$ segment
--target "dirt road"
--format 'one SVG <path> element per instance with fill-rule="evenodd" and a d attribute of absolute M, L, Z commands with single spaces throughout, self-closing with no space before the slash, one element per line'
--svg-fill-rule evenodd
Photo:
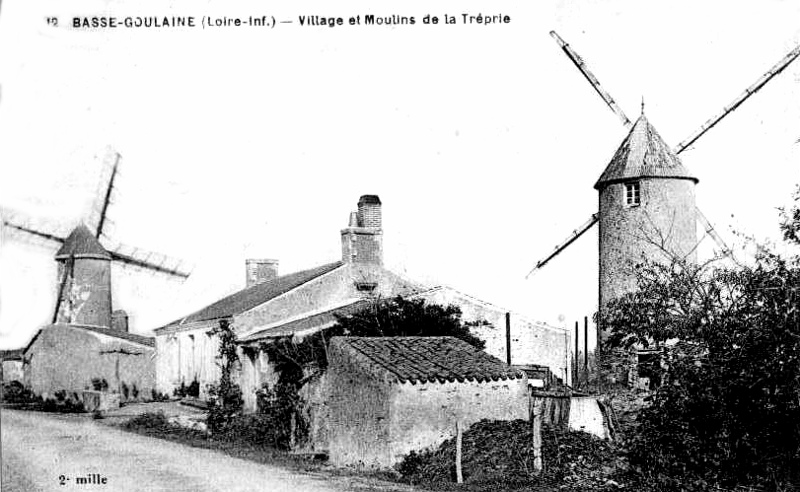
<path fill-rule="evenodd" d="M 200 449 L 129 433 L 99 424 L 83 416 L 55 415 L 2 409 L 0 413 L 0 437 L 2 441 L 2 492 L 68 490 L 119 491 L 265 491 L 274 492 L 285 491 L 300 492 L 360 490 L 412 490 L 401 486 L 376 483 L 374 487 L 339 477 L 332 478 L 321 475 L 306 474 L 235 458 L 213 451 Z"/>

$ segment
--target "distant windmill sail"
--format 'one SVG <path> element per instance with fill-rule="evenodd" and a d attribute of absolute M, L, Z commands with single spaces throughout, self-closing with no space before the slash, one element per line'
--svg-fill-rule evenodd
<path fill-rule="evenodd" d="M 102 196 L 102 202 L 99 207 L 100 209 L 100 213 L 95 233 L 95 237 L 99 239 L 103 233 L 103 228 L 105 224 L 108 209 L 111 203 L 111 196 L 114 189 L 114 183 L 118 170 L 118 165 L 121 157 L 119 153 L 115 153 L 114 161 L 108 183 Z"/>

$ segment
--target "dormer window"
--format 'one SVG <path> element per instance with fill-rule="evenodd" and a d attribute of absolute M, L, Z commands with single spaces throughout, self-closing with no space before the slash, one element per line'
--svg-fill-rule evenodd
<path fill-rule="evenodd" d="M 640 184 L 637 180 L 633 182 L 629 182 L 624 184 L 625 188 L 625 202 L 626 206 L 636 206 L 640 205 Z"/>

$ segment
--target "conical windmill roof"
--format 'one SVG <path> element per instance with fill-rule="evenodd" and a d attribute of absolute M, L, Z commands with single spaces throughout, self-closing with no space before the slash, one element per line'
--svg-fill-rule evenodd
<path fill-rule="evenodd" d="M 80 224 L 73 230 L 65 240 L 62 246 L 56 254 L 55 259 L 65 259 L 70 257 L 79 258 L 90 258 L 112 260 L 111 256 L 84 224 Z"/>
<path fill-rule="evenodd" d="M 642 178 L 660 178 L 687 179 L 698 183 L 698 178 L 691 176 L 678 157 L 664 141 L 642 113 L 635 123 L 627 136 L 594 186 L 598 190 L 613 183 Z"/>

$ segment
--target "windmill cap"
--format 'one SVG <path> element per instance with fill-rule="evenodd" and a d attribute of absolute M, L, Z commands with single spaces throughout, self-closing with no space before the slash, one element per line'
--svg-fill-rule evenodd
<path fill-rule="evenodd" d="M 664 141 L 643 113 L 635 123 L 594 186 L 597 190 L 614 183 L 643 178 L 682 179 L 692 180 L 697 183 L 698 179 L 690 174 L 679 158 Z"/>
<path fill-rule="evenodd" d="M 56 254 L 54 259 L 83 258 L 91 258 L 105 260 L 111 260 L 112 258 L 108 252 L 99 242 L 85 224 L 80 224 L 68 235 L 63 244 Z"/>

